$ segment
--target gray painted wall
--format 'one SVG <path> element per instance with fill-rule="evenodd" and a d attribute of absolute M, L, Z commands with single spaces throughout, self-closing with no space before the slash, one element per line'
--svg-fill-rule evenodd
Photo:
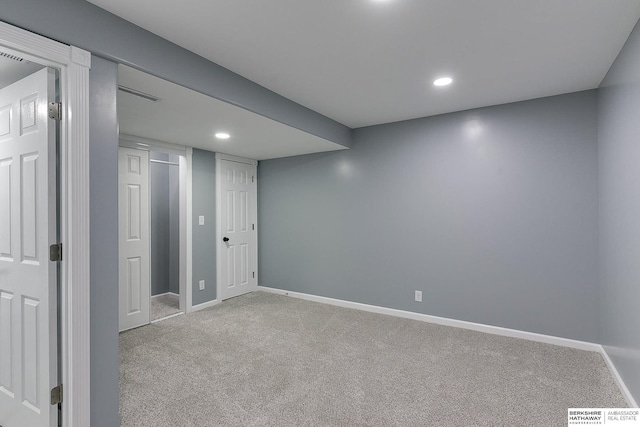
<path fill-rule="evenodd" d="M 599 166 L 600 202 L 600 224 L 601 342 L 636 401 L 640 402 L 640 193 L 640 122 L 638 118 L 640 110 L 640 27 L 636 26 L 598 91 Z"/>
<path fill-rule="evenodd" d="M 77 46 L 119 63 L 127 64 L 167 80 L 222 100 L 291 126 L 348 147 L 351 141 L 351 129 L 269 90 L 203 58 L 99 8 L 84 0 L 34 0 L 4 1 L 0 2 L 1 20 L 62 42 Z"/>
<path fill-rule="evenodd" d="M 172 164 L 150 162 L 150 178 L 151 254 L 151 296 L 170 292 L 179 294 L 179 167 Z M 178 163 L 178 156 L 171 156 L 164 153 L 150 152 L 150 159 Z"/>
<path fill-rule="evenodd" d="M 410 311 L 588 341 L 597 341 L 598 233 L 596 91 L 572 94 L 354 130 L 351 150 L 264 161 L 259 164 L 259 260 L 261 285 Z M 414 302 L 414 290 L 423 290 L 423 303 Z"/>
<path fill-rule="evenodd" d="M 193 260 L 192 269 L 193 273 L 192 304 L 196 305 L 216 299 L 216 249 L 215 238 L 216 228 L 215 221 L 216 217 L 215 194 L 215 153 L 194 148 L 192 166 L 192 213 L 193 235 L 192 246 Z M 205 280 L 205 290 L 199 291 L 199 280 Z M 200 215 L 205 215 L 205 224 L 201 226 L 198 220 Z"/>
<path fill-rule="evenodd" d="M 90 205 L 90 249 L 91 253 L 90 270 L 90 355 L 91 427 L 112 427 L 120 425 L 119 411 L 118 356 L 118 188 L 118 128 L 116 104 L 117 72 L 116 64 L 94 56 L 90 73 Z"/>

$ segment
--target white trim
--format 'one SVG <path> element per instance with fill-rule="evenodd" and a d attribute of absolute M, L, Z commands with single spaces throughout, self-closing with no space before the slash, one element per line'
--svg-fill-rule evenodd
<path fill-rule="evenodd" d="M 216 211 L 215 215 L 216 221 L 215 235 L 216 261 L 216 299 L 222 301 L 222 283 L 223 279 L 222 274 L 222 261 L 220 251 L 220 239 L 222 239 L 222 228 L 221 224 L 222 216 L 221 205 L 222 201 L 221 190 L 221 184 L 222 178 L 221 173 L 220 160 L 222 159 L 223 155 L 216 153 L 215 160 L 215 202 Z"/>
<path fill-rule="evenodd" d="M 149 323 L 152 324 L 156 323 L 175 317 L 180 316 L 186 314 L 183 312 L 179 312 L 157 319 L 153 320 Z"/>
<path fill-rule="evenodd" d="M 60 96 L 64 108 L 60 131 L 60 186 L 61 192 L 60 239 L 64 246 L 64 257 L 61 263 L 61 305 L 60 309 L 61 323 L 61 381 L 64 385 L 65 394 L 62 413 L 62 423 L 64 427 L 86 426 L 90 424 L 90 239 L 89 193 L 89 70 L 92 56 L 89 52 L 48 39 L 0 21 L 0 45 L 35 58 L 35 62 L 60 69 Z"/>
<path fill-rule="evenodd" d="M 151 296 L 151 299 L 156 298 L 163 296 L 170 295 L 174 296 L 179 297 L 179 294 L 177 294 L 173 292 L 165 292 L 165 293 L 154 295 Z"/>
<path fill-rule="evenodd" d="M 600 348 L 600 352 L 606 364 L 617 383 L 618 386 L 629 406 L 633 408 L 638 408 L 638 404 L 633 397 L 616 368 L 605 349 L 601 344 Z"/>
<path fill-rule="evenodd" d="M 179 175 L 179 239 L 178 243 L 179 257 L 179 307 L 182 312 L 186 313 L 186 303 L 187 275 L 187 264 L 188 256 L 186 251 L 187 217 L 186 195 L 187 179 L 187 171 L 186 150 L 183 155 L 179 156 L 179 167 L 178 171 Z"/>
<path fill-rule="evenodd" d="M 222 153 L 215 153 L 215 182 L 216 216 L 216 231 L 215 235 L 216 249 L 216 296 L 218 300 L 222 301 L 222 284 L 223 280 L 222 273 L 222 258 L 220 255 L 220 248 L 223 236 L 222 229 L 222 196 L 221 191 L 223 178 L 222 175 L 221 161 L 228 161 L 251 165 L 253 168 L 253 176 L 256 178 L 252 181 L 253 193 L 253 211 L 251 214 L 255 228 L 252 235 L 253 241 L 253 254 L 256 290 L 258 287 L 259 280 L 258 259 L 258 228 L 257 185 L 257 169 L 258 161 L 250 159 L 229 155 Z"/>
<path fill-rule="evenodd" d="M 193 311 L 192 301 L 193 285 L 193 262 L 192 247 L 193 227 L 192 223 L 193 217 L 192 211 L 193 211 L 192 201 L 193 185 L 192 175 L 193 166 L 193 148 L 187 146 L 186 153 L 186 193 L 185 197 L 186 211 L 186 239 L 181 239 L 181 246 L 184 242 L 186 259 L 184 260 L 186 269 L 185 280 L 185 314 Z"/>
<path fill-rule="evenodd" d="M 215 155 L 216 160 L 224 160 L 231 161 L 239 163 L 249 164 L 255 166 L 258 164 L 257 160 L 249 159 L 241 157 L 216 152 Z"/>
<path fill-rule="evenodd" d="M 262 286 L 258 286 L 258 290 L 331 305 L 404 318 L 425 322 L 471 330 L 496 335 L 523 339 L 566 347 L 589 351 L 601 352 L 599 344 L 552 336 L 471 322 L 388 308 L 307 294 L 283 290 Z"/>
<path fill-rule="evenodd" d="M 212 307 L 218 304 L 219 303 L 219 299 L 217 297 L 216 299 L 206 302 L 193 306 L 191 311 L 193 312 L 198 311 Z"/>
<path fill-rule="evenodd" d="M 135 136 L 127 134 L 120 134 L 118 145 L 136 149 L 145 149 L 151 151 L 156 150 L 171 154 L 184 156 L 189 147 L 182 145 L 173 144 L 157 140 Z"/>
<path fill-rule="evenodd" d="M 149 161 L 150 163 L 154 163 L 168 165 L 176 166 L 180 166 L 180 163 L 178 163 L 167 161 L 154 159 L 150 159 Z"/>

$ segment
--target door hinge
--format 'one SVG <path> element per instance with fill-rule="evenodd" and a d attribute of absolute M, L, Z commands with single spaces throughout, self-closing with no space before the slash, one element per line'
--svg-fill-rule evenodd
<path fill-rule="evenodd" d="M 253 278 L 255 278 L 255 272 L 253 272 L 252 275 Z"/>
<path fill-rule="evenodd" d="M 51 405 L 61 404 L 63 401 L 63 385 L 61 384 L 51 390 Z"/>
<path fill-rule="evenodd" d="M 58 262 L 62 261 L 62 243 L 58 243 L 50 246 L 50 261 L 54 262 Z"/>
<path fill-rule="evenodd" d="M 252 224 L 252 230 L 255 230 L 255 224 Z"/>
<path fill-rule="evenodd" d="M 252 184 L 254 181 L 254 176 L 252 176 Z"/>
<path fill-rule="evenodd" d="M 62 103 L 58 102 L 50 102 L 49 105 L 49 118 L 55 120 L 60 121 L 62 117 Z"/>

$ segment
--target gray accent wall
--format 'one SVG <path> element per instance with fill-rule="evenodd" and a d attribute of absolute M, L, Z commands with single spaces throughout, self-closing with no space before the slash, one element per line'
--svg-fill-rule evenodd
<path fill-rule="evenodd" d="M 4 1 L 0 2 L 1 20 L 56 40 L 82 48 L 116 62 L 129 65 L 159 77 L 248 110 L 344 146 L 349 146 L 351 141 L 351 130 L 345 126 L 267 89 L 249 80 L 141 28 L 84 0 L 32 0 Z"/>
<path fill-rule="evenodd" d="M 596 91 L 578 93 L 358 129 L 350 150 L 263 161 L 259 163 L 259 251 L 260 285 L 392 308 L 592 342 L 597 342 L 598 308 L 598 230 Z M 423 303 L 414 302 L 414 290 L 423 290 Z"/>
<path fill-rule="evenodd" d="M 192 227 L 193 231 L 192 250 L 193 256 L 192 273 L 192 302 L 194 306 L 216 299 L 216 248 L 215 235 L 216 231 L 215 166 L 215 153 L 197 149 L 193 149 L 192 166 Z M 205 290 L 199 291 L 199 280 L 205 280 Z M 202 214 L 205 218 L 205 225 L 199 225 L 198 219 Z"/>
<path fill-rule="evenodd" d="M 636 401 L 640 403 L 640 119 L 640 27 L 636 26 L 600 87 L 598 97 L 600 224 L 601 341 L 607 353 Z"/>
<path fill-rule="evenodd" d="M 119 370 L 118 339 L 119 314 L 118 287 L 118 127 L 116 101 L 117 83 L 117 64 L 94 56 L 89 76 L 90 90 L 90 211 L 90 248 L 91 254 L 90 269 L 90 375 L 91 427 L 112 427 L 120 425 L 119 410 L 119 391 L 118 374 Z"/>
<path fill-rule="evenodd" d="M 170 292 L 179 294 L 179 167 L 166 163 L 150 162 L 150 197 L 151 237 L 150 241 L 151 259 L 151 296 L 158 295 Z M 178 163 L 178 156 L 151 151 L 150 159 L 174 163 Z"/>

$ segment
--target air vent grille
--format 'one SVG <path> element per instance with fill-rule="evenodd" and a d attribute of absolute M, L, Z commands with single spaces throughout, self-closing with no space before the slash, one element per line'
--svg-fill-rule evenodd
<path fill-rule="evenodd" d="M 134 89 L 119 85 L 121 86 L 118 87 L 120 91 L 134 95 L 142 98 L 152 102 L 156 102 L 160 100 L 161 99 L 157 97 Z"/>
<path fill-rule="evenodd" d="M 24 62 L 25 60 L 25 59 L 8 53 L 0 51 L 0 56 L 13 60 L 19 62 Z"/>

